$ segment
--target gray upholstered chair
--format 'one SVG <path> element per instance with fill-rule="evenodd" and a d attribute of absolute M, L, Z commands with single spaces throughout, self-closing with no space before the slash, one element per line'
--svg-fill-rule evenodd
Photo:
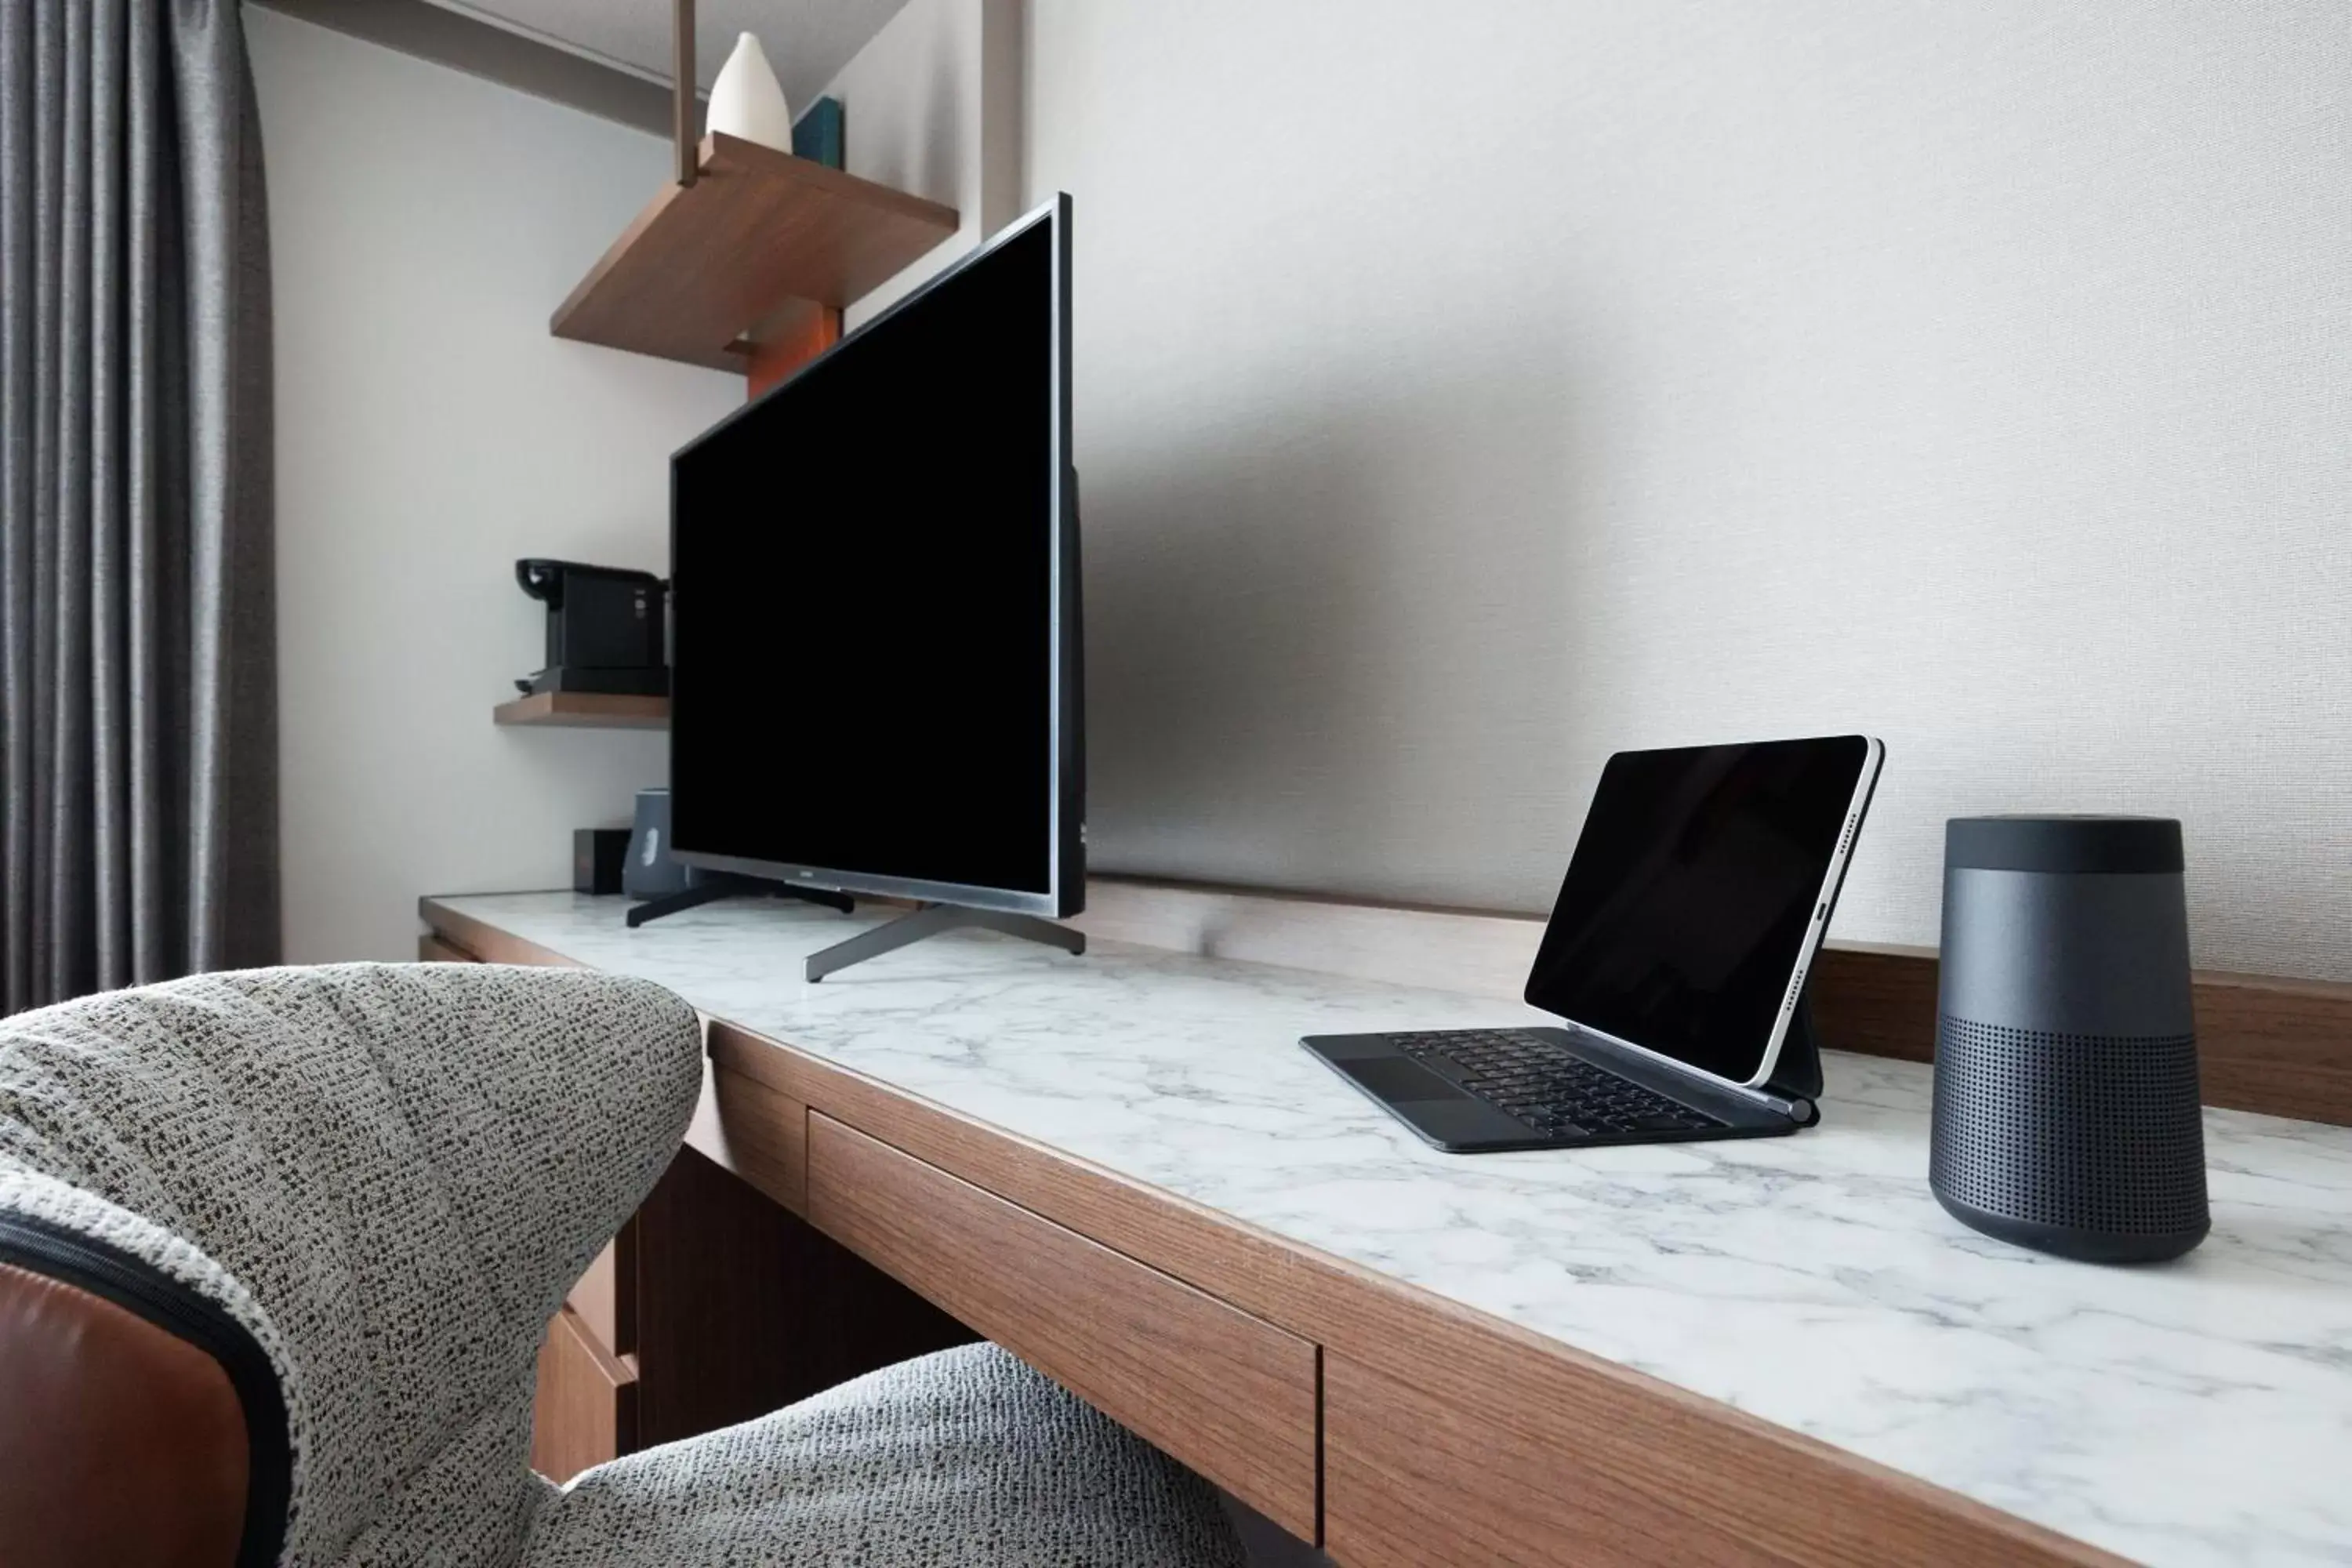
<path fill-rule="evenodd" d="M 0 1558 L 10 1563 L 660 1565 L 1235 1564 L 1239 1550 L 1205 1484 L 993 1346 L 970 1346 L 895 1366 L 754 1422 L 601 1466 L 559 1489 L 528 1469 L 534 1359 L 543 1327 L 572 1281 L 643 1197 L 677 1149 L 699 1082 L 699 1035 L 692 1010 L 659 987 L 591 973 L 474 965 L 357 966 L 221 974 L 92 998 L 0 1022 Z"/>

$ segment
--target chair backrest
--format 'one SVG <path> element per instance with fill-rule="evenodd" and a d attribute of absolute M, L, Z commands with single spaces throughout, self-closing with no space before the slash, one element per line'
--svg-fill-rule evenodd
<path fill-rule="evenodd" d="M 163 1370 L 178 1353 L 140 1326 L 204 1349 L 236 1400 L 245 1447 L 245 1517 L 277 1514 L 284 1539 L 259 1560 L 328 1563 L 399 1541 L 404 1558 L 491 1563 L 510 1560 L 545 1489 L 527 1466 L 535 1350 L 562 1293 L 649 1189 L 677 1149 L 700 1083 L 700 1034 L 693 1010 L 657 986 L 589 972 L 447 964 L 337 966 L 212 975 L 71 1003 L 0 1022 L 0 1263 L 16 1268 L 28 1334 L 61 1332 L 63 1302 Z M 215 1476 L 229 1428 L 220 1387 L 194 1370 L 179 1384 L 194 1440 L 179 1461 Z M 80 1268 L 39 1258 L 42 1232 L 115 1260 Z M 278 1396 L 283 1479 L 268 1473 L 270 1405 L 253 1371 Z M 39 1295 L 44 1280 L 75 1296 Z"/>
<path fill-rule="evenodd" d="M 185 1336 L 185 1312 L 137 1261 L 64 1231 L 0 1215 L 0 1539 L 11 1568 L 82 1568 L 90 1564 L 138 1564 L 147 1568 L 224 1568 L 274 1560 L 282 1535 L 287 1458 L 280 1405 L 274 1447 L 257 1441 L 280 1395 L 264 1361 L 260 1384 L 241 1392 L 226 1369 L 236 1362 Z M 250 1424 L 244 1405 L 249 1395 L 257 1406 Z"/>

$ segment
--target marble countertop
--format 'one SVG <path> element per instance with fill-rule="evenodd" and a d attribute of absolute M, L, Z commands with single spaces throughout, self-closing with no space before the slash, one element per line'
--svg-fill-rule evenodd
<path fill-rule="evenodd" d="M 1937 1207 L 1927 1186 L 1930 1073 L 1919 1065 L 1830 1053 L 1821 1126 L 1789 1139 L 1460 1157 L 1430 1150 L 1296 1045 L 1300 1034 L 1540 1021 L 1517 1005 L 1099 942 L 1081 959 L 981 933 L 934 939 L 806 986 L 801 957 L 877 921 L 775 902 L 721 903 L 628 931 L 621 900 L 556 893 L 452 897 L 445 904 L 576 961 L 665 983 L 706 1011 L 988 1121 L 2112 1551 L 2157 1563 L 2352 1563 L 2352 1130 L 2210 1109 L 2205 1113 L 2214 1228 L 2204 1246 L 2176 1264 L 2128 1269 L 2073 1263 L 2024 1252 L 1963 1228 Z"/>

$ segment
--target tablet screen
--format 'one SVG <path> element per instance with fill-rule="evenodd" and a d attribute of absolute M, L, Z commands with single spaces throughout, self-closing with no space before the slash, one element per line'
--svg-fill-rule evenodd
<path fill-rule="evenodd" d="M 1815 912 L 1835 895 L 1829 879 L 1851 815 L 1857 826 L 1874 747 L 1863 736 L 1617 753 L 1603 771 L 1528 985 L 1527 1001 L 1569 1020 L 1739 1083 L 1754 1079 L 1776 1043 L 1796 965 L 1808 952 Z"/>

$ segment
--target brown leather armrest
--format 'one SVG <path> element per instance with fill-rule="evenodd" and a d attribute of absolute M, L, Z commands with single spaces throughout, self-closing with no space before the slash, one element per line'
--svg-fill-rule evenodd
<path fill-rule="evenodd" d="M 134 1313 L 85 1290 L 10 1265 L 0 1264 L 0 1542 L 9 1568 L 229 1568 L 236 1562 L 248 1489 L 249 1442 L 240 1402 L 227 1375 L 210 1355 Z"/>

